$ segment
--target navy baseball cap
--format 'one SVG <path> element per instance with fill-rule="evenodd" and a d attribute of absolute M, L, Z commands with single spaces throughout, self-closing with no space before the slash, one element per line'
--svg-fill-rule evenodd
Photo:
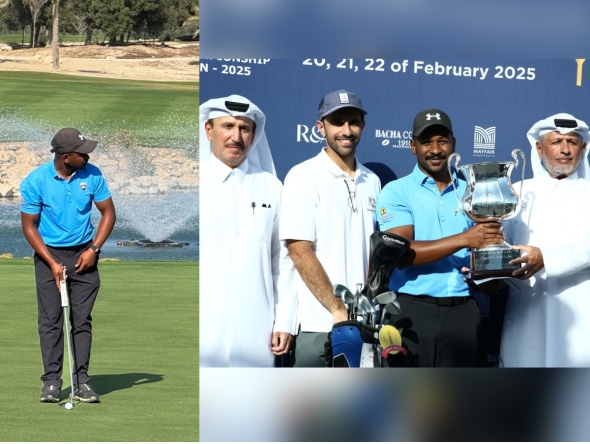
<path fill-rule="evenodd" d="M 367 114 L 362 105 L 360 98 L 354 93 L 343 90 L 339 90 L 326 94 L 319 104 L 318 111 L 319 120 L 321 120 L 328 115 L 339 109 L 349 107 L 358 109 L 363 116 Z"/>
<path fill-rule="evenodd" d="M 415 118 L 413 124 L 413 136 L 416 137 L 420 135 L 426 128 L 437 125 L 443 126 L 453 134 L 453 131 L 451 121 L 448 115 L 444 111 L 433 108 L 429 108 L 418 113 Z"/>

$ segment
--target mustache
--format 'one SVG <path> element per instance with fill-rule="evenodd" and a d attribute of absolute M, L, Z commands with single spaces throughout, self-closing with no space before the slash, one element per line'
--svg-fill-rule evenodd
<path fill-rule="evenodd" d="M 566 159 L 573 160 L 574 157 L 571 155 L 561 155 L 563 156 L 559 156 L 555 157 L 555 161 L 556 160 Z"/>
<path fill-rule="evenodd" d="M 425 160 L 431 160 L 433 159 L 438 160 L 442 160 L 447 159 L 447 156 L 443 154 L 438 154 L 436 155 L 429 155 L 425 157 Z"/>
<path fill-rule="evenodd" d="M 245 147 L 243 143 L 238 142 L 234 142 L 232 143 L 228 143 L 224 146 L 227 148 L 237 148 L 244 149 Z"/>

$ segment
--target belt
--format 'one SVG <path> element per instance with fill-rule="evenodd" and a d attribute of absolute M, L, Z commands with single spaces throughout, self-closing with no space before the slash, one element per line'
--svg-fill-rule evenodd
<path fill-rule="evenodd" d="M 63 247 L 57 246 L 53 246 L 47 245 L 47 248 L 48 247 L 55 250 L 74 251 L 78 251 L 87 249 L 87 248 L 92 242 L 92 240 L 82 244 L 71 246 Z"/>
<path fill-rule="evenodd" d="M 436 297 L 424 295 L 420 295 L 416 296 L 408 294 L 402 293 L 398 293 L 398 297 L 402 296 L 409 299 L 427 303 L 434 304 L 438 306 L 451 307 L 455 306 L 464 305 L 471 299 L 473 299 L 473 296 L 459 297 Z"/>

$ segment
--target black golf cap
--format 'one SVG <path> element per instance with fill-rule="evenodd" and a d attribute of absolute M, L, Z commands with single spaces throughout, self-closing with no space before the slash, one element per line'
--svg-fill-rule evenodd
<path fill-rule="evenodd" d="M 429 108 L 418 113 L 415 118 L 413 124 L 413 136 L 415 137 L 419 136 L 427 128 L 437 125 L 445 127 L 453 134 L 452 124 L 450 118 L 444 111 L 433 108 Z"/>
<path fill-rule="evenodd" d="M 339 109 L 349 107 L 359 110 L 362 115 L 366 115 L 367 113 L 362 106 L 360 98 L 354 93 L 343 90 L 339 90 L 326 94 L 318 106 L 318 116 L 320 121 L 326 116 Z"/>
<path fill-rule="evenodd" d="M 74 152 L 79 153 L 91 153 L 96 147 L 98 142 L 87 139 L 76 129 L 72 128 L 63 128 L 56 133 L 51 142 L 52 147 L 51 152 L 62 154 Z"/>

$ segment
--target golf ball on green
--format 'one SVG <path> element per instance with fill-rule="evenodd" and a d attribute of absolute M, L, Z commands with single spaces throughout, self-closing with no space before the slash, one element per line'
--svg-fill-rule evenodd
<path fill-rule="evenodd" d="M 65 405 L 65 409 L 70 410 L 73 408 L 73 404 L 71 402 L 67 402 Z"/>

